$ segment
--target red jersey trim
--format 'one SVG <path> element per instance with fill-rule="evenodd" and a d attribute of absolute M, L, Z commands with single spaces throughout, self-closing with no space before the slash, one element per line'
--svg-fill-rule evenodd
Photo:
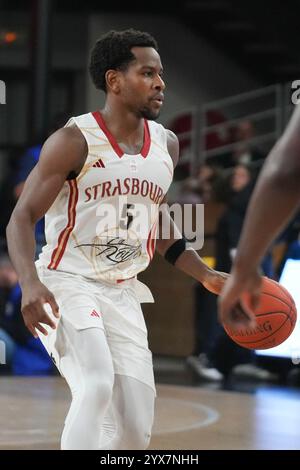
<path fill-rule="evenodd" d="M 65 251 L 67 243 L 72 232 L 74 228 L 76 219 L 76 207 L 78 199 L 78 189 L 77 182 L 75 179 L 68 181 L 70 192 L 69 191 L 68 212 L 68 221 L 66 226 L 61 232 L 58 239 L 57 245 L 52 254 L 51 260 L 48 266 L 48 269 L 57 269 Z"/>
<path fill-rule="evenodd" d="M 145 118 L 144 123 L 144 142 L 143 147 L 141 151 L 141 155 L 145 158 L 146 158 L 149 152 L 151 141 L 149 127 L 148 122 Z"/>
<path fill-rule="evenodd" d="M 152 227 L 149 233 L 147 241 L 147 251 L 149 258 L 150 262 L 151 261 L 154 255 L 156 243 L 156 236 L 157 222 L 155 222 Z"/>
<path fill-rule="evenodd" d="M 116 140 L 107 127 L 105 122 L 99 110 L 91 113 L 95 119 L 99 126 L 106 136 L 117 155 L 121 158 L 124 154 L 124 151 L 121 149 Z M 148 123 L 146 119 L 144 119 L 144 139 L 143 146 L 140 153 L 145 159 L 149 152 L 151 142 L 150 135 L 149 127 Z"/>

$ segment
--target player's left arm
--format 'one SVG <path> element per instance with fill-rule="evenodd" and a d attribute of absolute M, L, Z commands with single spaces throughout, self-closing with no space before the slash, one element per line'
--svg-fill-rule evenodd
<path fill-rule="evenodd" d="M 170 238 L 166 239 L 157 239 L 156 249 L 160 255 L 165 256 L 174 266 L 203 284 L 209 290 L 214 293 L 219 294 L 228 276 L 227 274 L 215 271 L 205 264 L 201 258 L 194 249 L 190 248 L 184 249 L 184 239 L 178 228 L 171 217 L 164 204 L 162 204 L 160 213 L 159 224 L 159 233 L 161 234 L 162 223 L 168 223 L 170 226 Z M 178 139 L 173 132 L 168 131 L 168 150 L 173 162 L 174 168 L 177 164 L 179 155 L 179 146 Z M 167 202 L 165 197 L 163 202 Z"/>

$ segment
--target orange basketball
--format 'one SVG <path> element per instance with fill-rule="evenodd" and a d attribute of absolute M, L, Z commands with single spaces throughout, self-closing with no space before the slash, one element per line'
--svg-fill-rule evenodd
<path fill-rule="evenodd" d="M 249 329 L 242 331 L 235 330 L 225 325 L 223 325 L 226 332 L 231 338 L 235 342 L 241 346 L 250 349 L 268 349 L 279 345 L 285 341 L 291 334 L 295 326 L 297 318 L 297 312 L 294 300 L 286 289 L 278 283 L 268 278 L 263 277 L 262 291 L 259 305 L 255 312 L 257 322 L 257 326 L 253 329 Z M 242 303 L 249 308 L 249 294 L 245 293 L 242 298 Z"/>

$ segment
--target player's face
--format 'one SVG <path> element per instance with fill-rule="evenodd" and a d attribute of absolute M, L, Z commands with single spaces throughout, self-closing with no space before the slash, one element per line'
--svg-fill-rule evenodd
<path fill-rule="evenodd" d="M 249 171 L 244 167 L 240 165 L 238 165 L 234 170 L 232 177 L 231 184 L 233 190 L 237 192 L 242 190 L 250 181 L 251 177 Z"/>
<path fill-rule="evenodd" d="M 164 98 L 163 92 L 166 87 L 162 78 L 162 66 L 160 57 L 156 50 L 150 47 L 133 47 L 132 52 L 136 58 L 129 66 L 127 70 L 123 74 L 122 97 L 126 104 L 138 117 L 142 117 L 151 120 L 157 119 L 160 113 Z"/>

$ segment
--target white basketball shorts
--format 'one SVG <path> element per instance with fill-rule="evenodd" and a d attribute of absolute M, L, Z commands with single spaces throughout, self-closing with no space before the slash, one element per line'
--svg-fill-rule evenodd
<path fill-rule="evenodd" d="M 115 373 L 132 377 L 150 386 L 156 394 L 153 372 L 152 354 L 148 347 L 147 331 L 140 303 L 144 301 L 153 302 L 153 298 L 148 287 L 134 279 L 114 285 L 109 285 L 74 274 L 51 270 L 39 265 L 37 271 L 41 281 L 54 295 L 59 306 L 60 318 L 57 323 L 57 329 L 53 330 L 47 326 L 48 336 L 38 333 L 43 344 L 59 369 L 60 356 L 64 355 L 68 344 L 63 344 L 59 330 L 61 322 L 69 322 L 78 330 L 94 327 L 104 330 L 111 354 Z M 50 306 L 45 304 L 47 313 L 51 312 Z"/>

